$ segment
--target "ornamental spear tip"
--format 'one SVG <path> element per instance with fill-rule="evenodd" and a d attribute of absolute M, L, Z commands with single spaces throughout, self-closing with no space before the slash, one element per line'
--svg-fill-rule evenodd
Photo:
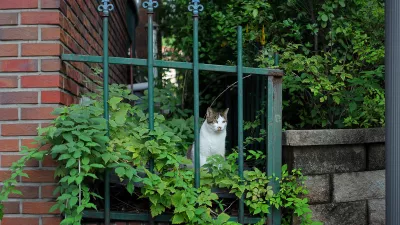
<path fill-rule="evenodd" d="M 203 11 L 204 9 L 203 5 L 200 4 L 200 0 L 191 0 L 192 4 L 189 4 L 188 9 L 189 11 L 193 11 L 193 15 L 196 16 L 200 13 L 199 12 Z"/>
<path fill-rule="evenodd" d="M 113 10 L 114 9 L 114 5 L 110 3 L 109 4 L 110 0 L 102 0 L 102 4 L 98 6 L 98 11 L 103 12 L 104 16 L 108 16 L 109 12 Z"/>
<path fill-rule="evenodd" d="M 142 6 L 144 6 L 142 7 L 148 9 L 148 12 L 151 12 L 149 13 L 153 12 L 153 9 L 158 7 L 159 5 L 160 4 L 156 1 L 150 0 L 143 2 Z"/>

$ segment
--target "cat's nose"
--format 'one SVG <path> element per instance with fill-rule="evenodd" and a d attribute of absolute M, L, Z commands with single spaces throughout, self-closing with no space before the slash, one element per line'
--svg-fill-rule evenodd
<path fill-rule="evenodd" d="M 221 131 L 222 127 L 217 127 L 218 130 Z"/>

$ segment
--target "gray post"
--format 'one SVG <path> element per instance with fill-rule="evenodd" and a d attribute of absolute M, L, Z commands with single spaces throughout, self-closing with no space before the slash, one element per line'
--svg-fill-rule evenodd
<path fill-rule="evenodd" d="M 386 52 L 385 57 L 386 75 L 385 80 L 386 102 L 386 185 L 386 225 L 396 225 L 400 224 L 400 0 L 386 0 L 385 7 L 386 24 L 385 47 Z"/>

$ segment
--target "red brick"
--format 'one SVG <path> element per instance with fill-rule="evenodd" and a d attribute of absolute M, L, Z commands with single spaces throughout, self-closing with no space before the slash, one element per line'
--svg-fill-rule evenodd
<path fill-rule="evenodd" d="M 51 114 L 54 110 L 54 108 L 52 107 L 45 107 L 41 108 L 22 108 L 21 111 L 21 119 L 24 120 L 48 120 L 56 118 L 56 116 Z"/>
<path fill-rule="evenodd" d="M 6 217 L 2 219 L 1 224 L 2 225 L 39 225 L 39 218 L 35 218 L 17 217 Z"/>
<path fill-rule="evenodd" d="M 60 8 L 60 0 L 42 0 L 41 3 L 41 8 L 54 8 L 52 9 Z"/>
<path fill-rule="evenodd" d="M 17 77 L 0 77 L 0 88 L 14 88 L 18 87 L 18 82 Z"/>
<path fill-rule="evenodd" d="M 38 28 L 34 27 L 17 27 L 13 28 L 0 28 L 0 40 L 38 40 Z"/>
<path fill-rule="evenodd" d="M 4 213 L 7 214 L 19 214 L 20 212 L 20 202 L 5 202 L 3 203 L 4 205 Z"/>
<path fill-rule="evenodd" d="M 11 174 L 11 171 L 0 171 L 0 182 L 2 182 L 10 178 Z"/>
<path fill-rule="evenodd" d="M 41 102 L 44 103 L 61 103 L 61 98 L 62 92 L 60 91 L 42 91 L 41 94 Z"/>
<path fill-rule="evenodd" d="M 58 27 L 46 27 L 41 29 L 41 36 L 42 40 L 58 40 L 60 39 L 60 35 L 61 29 Z"/>
<path fill-rule="evenodd" d="M 17 189 L 18 190 L 22 192 L 22 195 L 14 194 L 10 194 L 9 198 L 27 199 L 35 199 L 39 198 L 39 187 L 37 186 L 18 186 Z"/>
<path fill-rule="evenodd" d="M 18 56 L 18 45 L 16 44 L 0 44 L 0 57 L 14 57 Z"/>
<path fill-rule="evenodd" d="M 1 158 L 1 167 L 11 167 L 13 163 L 19 160 L 22 156 L 23 155 L 2 155 Z M 36 160 L 30 160 L 26 162 L 26 166 L 29 167 L 37 167 L 39 166 L 39 162 Z"/>
<path fill-rule="evenodd" d="M 42 91 L 41 98 L 41 102 L 44 103 L 54 103 L 58 104 L 69 105 L 77 102 L 76 98 L 75 98 L 72 96 L 70 94 L 59 91 Z"/>
<path fill-rule="evenodd" d="M 37 143 L 36 145 L 36 141 L 33 139 L 22 139 L 21 142 L 21 146 L 25 146 L 29 148 L 35 148 L 39 147 Z"/>
<path fill-rule="evenodd" d="M 56 214 L 60 213 L 58 211 L 52 212 L 50 213 L 49 211 L 52 206 L 56 204 L 56 202 L 23 202 L 23 212 L 21 213 L 28 214 Z"/>
<path fill-rule="evenodd" d="M 54 43 L 24 43 L 26 44 L 22 44 L 22 56 L 59 56 L 61 53 L 61 48 L 60 44 Z"/>
<path fill-rule="evenodd" d="M 59 225 L 61 221 L 61 218 L 57 217 L 42 217 L 42 225 Z"/>
<path fill-rule="evenodd" d="M 19 140 L 15 139 L 8 139 L 6 140 L 0 140 L 0 152 L 18 152 L 19 150 Z"/>
<path fill-rule="evenodd" d="M 42 59 L 41 62 L 41 70 L 46 72 L 55 71 L 59 71 L 61 68 L 61 61 L 58 59 Z"/>
<path fill-rule="evenodd" d="M 38 124 L 2 124 L 1 127 L 1 135 L 6 136 L 33 136 L 37 135 L 37 130 Z"/>
<path fill-rule="evenodd" d="M 34 72 L 38 71 L 38 60 L 34 59 L 11 59 L 9 60 L 0 60 L 0 72 Z"/>
<path fill-rule="evenodd" d="M 22 180 L 23 182 L 38 183 L 55 183 L 54 172 L 53 170 L 25 170 L 24 172 L 28 174 L 29 178 L 23 177 L 22 176 Z"/>
<path fill-rule="evenodd" d="M 23 104 L 38 103 L 38 93 L 36 92 L 0 92 L 0 104 Z"/>
<path fill-rule="evenodd" d="M 18 13 L 0 13 L 0 25 L 17 25 L 18 23 Z"/>
<path fill-rule="evenodd" d="M 31 9 L 38 8 L 38 0 L 2 0 L 0 5 L 0 9 Z"/>
<path fill-rule="evenodd" d="M 0 108 L 0 121 L 17 120 L 18 120 L 18 109 L 14 108 Z"/>
<path fill-rule="evenodd" d="M 58 166 L 58 165 L 57 161 L 53 160 L 51 156 L 49 155 L 50 156 L 45 156 L 44 160 L 42 162 L 42 167 L 54 167 Z"/>
<path fill-rule="evenodd" d="M 37 75 L 33 76 L 22 76 L 21 79 L 21 87 L 25 88 L 29 88 L 50 87 L 62 87 L 62 77 L 59 75 Z"/>
<path fill-rule="evenodd" d="M 49 150 L 51 146 L 50 144 L 47 144 L 43 146 L 39 146 L 34 139 L 22 139 L 21 142 L 21 149 L 23 146 L 31 149 L 34 148 L 38 148 L 40 147 L 39 151 L 40 150 Z"/>
<path fill-rule="evenodd" d="M 41 123 L 41 127 L 44 128 L 48 127 L 52 125 L 51 123 Z"/>
<path fill-rule="evenodd" d="M 74 80 L 65 78 L 64 81 L 64 89 L 70 91 L 72 94 L 77 95 L 79 94 L 79 86 Z"/>
<path fill-rule="evenodd" d="M 59 196 L 58 194 L 55 196 L 53 195 L 54 191 L 57 187 L 56 185 L 45 185 L 41 187 L 41 198 L 55 198 Z"/>
<path fill-rule="evenodd" d="M 39 12 L 21 12 L 21 24 L 42 24 L 59 25 L 60 23 L 60 16 L 59 12 L 53 12 L 41 11 Z"/>

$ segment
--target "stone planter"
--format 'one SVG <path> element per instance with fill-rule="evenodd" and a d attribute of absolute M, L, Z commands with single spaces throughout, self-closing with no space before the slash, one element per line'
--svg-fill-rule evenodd
<path fill-rule="evenodd" d="M 367 129 L 325 130 L 290 130 L 283 133 L 283 157 L 289 168 L 301 168 L 308 179 L 305 183 L 310 192 L 308 196 L 313 214 L 314 219 L 322 222 L 326 225 L 350 224 L 354 225 L 379 224 L 385 224 L 385 144 L 385 136 L 383 128 Z M 294 224 L 298 224 L 298 220 L 294 220 Z"/>

